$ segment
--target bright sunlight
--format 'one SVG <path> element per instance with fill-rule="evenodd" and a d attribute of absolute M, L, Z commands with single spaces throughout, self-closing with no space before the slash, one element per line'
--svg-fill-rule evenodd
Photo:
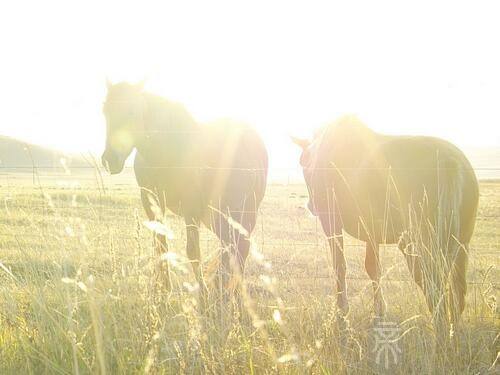
<path fill-rule="evenodd" d="M 500 373 L 499 335 L 500 261 L 500 2 L 492 1 L 310 0 L 118 1 L 20 0 L 0 2 L 0 374 L 487 374 Z"/>
<path fill-rule="evenodd" d="M 471 6 L 454 2 L 421 2 L 410 6 L 397 2 L 254 2 L 246 4 L 232 1 L 200 2 L 87 2 L 83 4 L 59 1 L 19 2 L 2 4 L 0 15 L 3 55 L 0 72 L 2 109 L 0 133 L 70 151 L 99 153 L 104 143 L 104 119 L 100 110 L 104 98 L 106 76 L 113 82 L 145 80 L 147 89 L 184 104 L 202 122 L 226 116 L 247 122 L 259 130 L 270 148 L 272 165 L 289 168 L 288 158 L 296 156 L 288 140 L 289 135 L 310 136 L 315 129 L 346 113 L 356 114 L 376 130 L 392 134 L 402 133 L 441 136 L 465 147 L 497 146 L 500 140 L 500 115 L 496 108 L 500 98 L 500 55 L 496 47 L 500 33 L 495 2 L 479 2 Z"/>

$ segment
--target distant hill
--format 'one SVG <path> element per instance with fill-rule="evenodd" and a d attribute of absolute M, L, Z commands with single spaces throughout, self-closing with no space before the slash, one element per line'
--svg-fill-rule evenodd
<path fill-rule="evenodd" d="M 85 160 L 82 156 L 68 154 L 61 151 L 55 150 L 32 144 L 13 138 L 4 136 L 0 136 L 0 170 L 7 172 L 13 172 L 30 171 L 34 167 L 38 169 L 57 169 L 55 170 L 65 169 L 65 165 L 69 168 L 81 168 L 90 166 L 89 162 Z"/>
<path fill-rule="evenodd" d="M 4 136 L 0 136 L 0 174 L 15 172 L 26 172 L 31 173 L 34 165 L 37 170 L 45 170 L 48 172 L 65 172 L 64 162 L 68 170 L 75 172 L 87 172 L 92 170 L 92 161 L 90 158 L 75 154 L 70 154 L 60 151 L 28 143 L 14 138 Z M 500 179 L 500 148 L 496 147 L 488 148 L 466 148 L 463 150 L 471 162 L 479 179 Z M 270 172 L 270 181 L 278 183 L 303 183 L 303 177 L 298 165 L 296 170 L 290 169 L 288 164 L 272 166 Z"/>

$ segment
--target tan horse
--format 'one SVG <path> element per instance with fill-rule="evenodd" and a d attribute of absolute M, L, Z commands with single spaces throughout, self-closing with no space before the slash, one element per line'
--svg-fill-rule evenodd
<path fill-rule="evenodd" d="M 422 288 L 437 327 L 446 328 L 446 323 L 455 323 L 463 310 L 466 291 L 466 269 L 469 244 L 475 223 L 478 200 L 478 184 L 472 167 L 462 152 L 450 143 L 436 138 L 417 136 L 390 136 L 379 134 L 369 129 L 353 117 L 345 117 L 320 131 L 312 141 L 294 139 L 303 150 L 300 160 L 310 196 L 309 207 L 312 213 L 318 216 L 330 244 L 337 279 L 338 307 L 346 313 L 348 306 L 345 277 L 346 267 L 344 253 L 342 231 L 366 242 L 365 268 L 373 283 L 376 314 L 382 315 L 385 311 L 385 303 L 379 286 L 381 274 L 379 259 L 379 244 L 384 243 L 396 243 L 404 254 L 415 281 Z"/>
<path fill-rule="evenodd" d="M 181 105 L 143 91 L 142 85 L 119 83 L 114 85 L 108 84 L 108 91 L 103 110 L 107 123 L 106 148 L 102 157 L 103 165 L 113 174 L 120 173 L 123 169 L 125 161 L 135 147 L 137 151 L 134 166 L 136 178 L 140 187 L 143 206 L 150 220 L 161 220 L 166 209 L 184 218 L 187 232 L 187 254 L 192 263 L 197 278 L 203 289 L 204 285 L 200 266 L 199 227 L 203 223 L 217 235 L 225 248 L 230 248 L 229 252 L 223 252 L 222 261 L 225 276 L 229 273 L 231 254 L 236 260 L 238 271 L 242 273 L 250 244 L 248 238 L 256 223 L 256 213 L 265 193 L 268 164 L 267 152 L 261 139 L 254 130 L 246 126 L 227 121 L 211 126 L 200 126 Z M 158 256 L 168 250 L 164 234 L 156 234 Z M 165 274 L 166 287 L 170 288 L 168 269 L 163 261 L 160 271 Z M 240 223 L 241 227 L 235 228 L 234 222 Z"/>

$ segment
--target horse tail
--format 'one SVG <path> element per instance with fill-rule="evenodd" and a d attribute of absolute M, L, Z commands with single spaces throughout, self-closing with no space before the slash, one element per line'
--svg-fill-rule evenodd
<path fill-rule="evenodd" d="M 438 193 L 437 225 L 438 243 L 438 247 L 448 261 L 452 261 L 455 254 L 460 245 L 459 241 L 460 237 L 460 210 L 462 203 L 463 184 L 464 178 L 463 170 L 455 160 L 448 160 L 439 168 Z"/>
<path fill-rule="evenodd" d="M 454 303 L 454 280 L 453 273 L 456 261 L 461 251 L 464 251 L 463 246 L 460 242 L 461 235 L 461 208 L 463 200 L 463 190 L 465 178 L 463 166 L 456 160 L 449 158 L 438 162 L 437 205 L 434 231 L 435 235 L 435 240 L 432 246 L 433 257 L 432 278 L 435 289 L 434 302 L 434 317 L 437 333 L 441 332 L 444 337 L 449 336 L 450 323 L 454 322 L 452 315 L 456 310 Z"/>

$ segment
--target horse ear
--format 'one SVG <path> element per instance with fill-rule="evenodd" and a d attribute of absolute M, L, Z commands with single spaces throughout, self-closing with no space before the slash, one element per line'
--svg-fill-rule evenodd
<path fill-rule="evenodd" d="M 291 138 L 292 142 L 299 146 L 300 147 L 304 150 L 309 147 L 309 146 L 311 142 L 307 139 L 294 137 L 294 136 L 289 137 Z"/>
<path fill-rule="evenodd" d="M 109 79 L 109 78 L 106 77 L 106 84 L 108 91 L 112 86 L 113 84 L 112 83 Z"/>

